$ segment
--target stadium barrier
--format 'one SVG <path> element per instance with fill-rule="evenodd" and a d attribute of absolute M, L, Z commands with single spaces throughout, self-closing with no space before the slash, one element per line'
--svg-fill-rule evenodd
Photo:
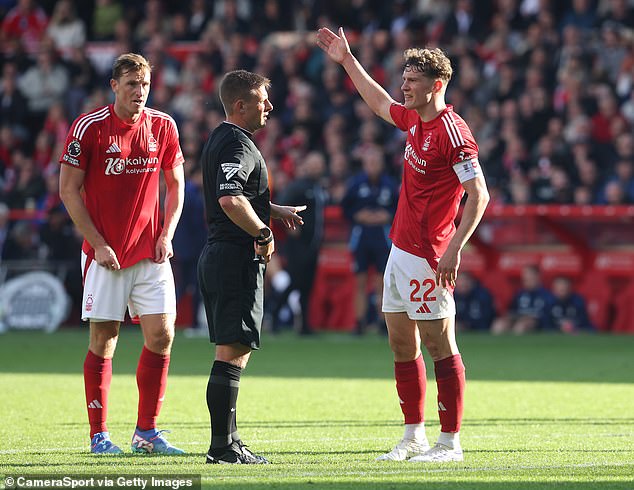
<path fill-rule="evenodd" d="M 520 206 L 493 206 L 489 207 L 481 224 L 462 254 L 461 270 L 471 271 L 493 293 L 498 313 L 504 312 L 518 287 L 522 268 L 528 265 L 538 265 L 547 287 L 555 276 L 563 275 L 571 278 L 577 292 L 585 296 L 592 321 L 600 331 L 634 333 L 634 206 L 548 206 L 542 205 Z M 338 205 L 326 208 L 325 225 L 325 240 L 320 254 L 318 270 L 311 300 L 310 320 L 313 327 L 336 330 L 352 330 L 354 326 L 354 302 L 355 280 L 351 265 L 351 257 L 347 247 L 348 225 Z"/>
<path fill-rule="evenodd" d="M 490 206 L 481 224 L 462 254 L 461 270 L 471 271 L 493 293 L 498 313 L 504 312 L 518 286 L 522 268 L 527 265 L 536 265 L 541 269 L 546 287 L 558 274 L 572 278 L 576 290 L 586 298 L 590 317 L 600 331 L 634 334 L 634 206 L 534 206 Z M 325 212 L 325 234 L 310 305 L 310 324 L 317 329 L 352 331 L 355 323 L 354 313 L 355 279 L 352 269 L 352 260 L 348 248 L 349 226 L 339 206 L 328 206 Z M 30 271 L 49 270 L 64 282 L 76 270 L 76 264 L 59 263 L 37 260 L 0 262 L 0 286 L 9 278 Z M 40 223 L 46 215 L 35 210 L 12 210 L 9 217 L 11 221 L 25 220 Z M 187 295 L 180 302 L 178 324 L 188 324 L 187 309 L 180 304 L 189 299 Z M 79 306 L 73 303 L 72 308 L 76 312 Z M 75 322 L 77 315 L 73 314 L 70 321 Z"/>

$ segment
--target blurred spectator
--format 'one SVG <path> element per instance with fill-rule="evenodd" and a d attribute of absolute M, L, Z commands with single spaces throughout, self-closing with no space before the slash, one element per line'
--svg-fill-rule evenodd
<path fill-rule="evenodd" d="M 98 75 L 96 70 L 84 47 L 73 47 L 70 52 L 69 57 L 65 62 L 68 67 L 69 77 L 69 87 L 66 96 L 66 103 L 67 113 L 66 124 L 67 124 L 82 113 L 82 104 L 98 81 Z"/>
<path fill-rule="evenodd" d="M 186 165 L 189 170 L 186 175 L 185 196 L 183 210 L 173 241 L 174 253 L 173 264 L 176 286 L 177 297 L 179 301 L 184 295 L 189 294 L 191 299 L 191 306 L 189 314 L 191 318 L 191 322 L 186 333 L 189 336 L 207 335 L 208 330 L 198 323 L 198 312 L 200 304 L 197 270 L 198 259 L 201 251 L 206 242 L 207 234 L 207 229 L 204 216 L 204 203 L 202 193 L 202 170 L 195 160 L 186 158 Z"/>
<path fill-rule="evenodd" d="M 60 0 L 56 2 L 46 33 L 52 39 L 56 49 L 64 59 L 70 59 L 72 50 L 78 47 L 83 48 L 86 38 L 86 28 L 83 21 L 77 17 L 74 5 L 71 0 Z"/>
<path fill-rule="evenodd" d="M 41 226 L 39 231 L 41 242 L 43 246 L 42 256 L 48 260 L 55 261 L 72 261 L 76 262 L 81 250 L 82 240 L 76 232 L 72 222 L 65 209 L 61 203 L 56 206 L 51 208 L 47 212 L 47 218 Z"/>
<path fill-rule="evenodd" d="M 96 0 L 96 4 L 93 12 L 92 25 L 92 34 L 95 39 L 101 41 L 114 39 L 115 27 L 117 20 L 123 18 L 123 8 L 118 0 Z"/>
<path fill-rule="evenodd" d="M 522 285 L 520 289 L 515 295 L 506 314 L 495 319 L 491 331 L 495 334 L 510 332 L 518 335 L 549 328 L 550 324 L 549 312 L 554 300 L 552 293 L 542 285 L 540 271 L 536 266 L 527 266 L 522 269 L 521 280 Z"/>
<path fill-rule="evenodd" d="M 27 100 L 17 88 L 17 68 L 15 64 L 11 63 L 7 63 L 3 66 L 2 75 L 0 82 L 0 119 L 3 125 L 7 125 L 17 134 L 26 139 L 27 131 L 26 126 L 28 113 Z"/>
<path fill-rule="evenodd" d="M 330 204 L 339 204 L 344 197 L 347 187 L 347 183 L 350 173 L 348 156 L 341 151 L 338 151 L 330 155 L 329 170 L 327 178 L 328 182 L 327 188 L 329 190 Z"/>
<path fill-rule="evenodd" d="M 27 209 L 32 210 L 36 208 L 37 202 L 45 193 L 45 183 L 41 171 L 35 165 L 32 159 L 24 154 L 20 149 L 13 152 L 13 168 L 14 176 L 6 193 L 6 203 L 13 209 Z"/>
<path fill-rule="evenodd" d="M 0 202 L 0 263 L 4 255 L 3 250 L 8 237 L 10 226 L 10 210 L 7 204 L 1 201 Z"/>
<path fill-rule="evenodd" d="M 191 0 L 190 3 L 189 12 L 188 29 L 193 39 L 200 39 L 203 32 L 211 16 L 211 14 L 208 8 L 208 2 L 205 0 Z"/>
<path fill-rule="evenodd" d="M 285 267 L 290 277 L 290 282 L 283 291 L 279 291 L 273 309 L 273 329 L 277 330 L 278 315 L 292 291 L 298 291 L 300 295 L 301 317 L 299 334 L 312 334 L 312 329 L 309 323 L 309 302 L 317 267 L 319 253 L 323 236 L 324 217 L 323 213 L 327 200 L 322 180 L 325 174 L 326 164 L 324 155 L 320 152 L 314 151 L 305 156 L 297 170 L 297 178 L 290 183 L 279 199 L 279 203 L 285 205 L 307 205 L 306 210 L 301 212 L 304 224 L 293 230 L 287 230 L 287 236 L 284 245 Z"/>
<path fill-rule="evenodd" d="M 454 297 L 456 305 L 456 328 L 460 331 L 472 331 L 489 332 L 493 321 L 495 317 L 495 309 L 492 294 L 478 280 L 474 275 L 467 271 L 463 271 L 458 276 L 454 293 Z"/>
<path fill-rule="evenodd" d="M 45 32 L 48 21 L 48 18 L 44 10 L 33 0 L 18 0 L 17 5 L 9 11 L 2 21 L 2 37 L 3 41 L 16 41 L 20 43 L 28 54 L 34 54 L 38 51 L 40 42 Z"/>
<path fill-rule="evenodd" d="M 69 77 L 66 68 L 56 60 L 54 53 L 47 49 L 38 52 L 36 64 L 27 70 L 18 80 L 18 87 L 27 100 L 30 113 L 29 128 L 32 134 L 37 134 L 49 109 L 55 102 L 62 101 L 69 85 Z"/>
<path fill-rule="evenodd" d="M 357 291 L 355 301 L 356 323 L 356 334 L 363 334 L 367 328 L 369 303 L 368 289 L 373 290 L 374 310 L 378 316 L 381 332 L 387 332 L 381 309 L 383 286 L 383 274 L 392 243 L 388 237 L 398 200 L 398 183 L 385 172 L 384 155 L 378 147 L 365 149 L 361 154 L 362 170 L 351 179 L 341 203 L 346 218 L 350 221 L 352 226 L 349 246 L 353 255 L 353 267 L 356 278 Z M 375 284 L 370 288 L 368 286 L 368 273 L 370 268 L 374 269 Z"/>
<path fill-rule="evenodd" d="M 2 249 L 2 260 L 35 260 L 39 258 L 39 236 L 32 222 L 26 221 L 18 221 L 11 227 L 7 238 Z"/>
<path fill-rule="evenodd" d="M 571 280 L 567 277 L 559 276 L 553 280 L 552 287 L 552 292 L 554 296 L 554 300 L 549 309 L 550 320 L 548 326 L 550 328 L 568 334 L 577 332 L 581 330 L 595 330 L 589 319 L 584 298 L 573 291 Z"/>

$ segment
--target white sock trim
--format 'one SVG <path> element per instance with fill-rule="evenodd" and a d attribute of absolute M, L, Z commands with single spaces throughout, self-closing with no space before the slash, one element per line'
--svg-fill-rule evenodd
<path fill-rule="evenodd" d="M 426 441 L 427 440 L 425 431 L 425 427 L 424 422 L 417 424 L 405 424 L 405 430 L 403 439 L 408 440 L 412 440 L 418 442 Z"/>
<path fill-rule="evenodd" d="M 453 433 L 444 432 L 440 432 L 438 439 L 438 443 L 439 443 L 452 449 L 461 449 L 459 432 Z"/>

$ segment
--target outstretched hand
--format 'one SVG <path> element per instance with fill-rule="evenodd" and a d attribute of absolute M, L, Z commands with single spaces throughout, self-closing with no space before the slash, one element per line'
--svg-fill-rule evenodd
<path fill-rule="evenodd" d="M 276 212 L 273 217 L 282 221 L 285 227 L 291 230 L 295 229 L 297 225 L 303 225 L 304 223 L 303 218 L 298 214 L 306 209 L 307 205 L 301 205 L 299 206 L 276 206 Z"/>
<path fill-rule="evenodd" d="M 339 27 L 338 31 L 339 35 L 337 35 L 327 28 L 319 28 L 317 35 L 317 45 L 334 61 L 341 64 L 347 55 L 351 53 L 350 48 L 342 27 Z"/>

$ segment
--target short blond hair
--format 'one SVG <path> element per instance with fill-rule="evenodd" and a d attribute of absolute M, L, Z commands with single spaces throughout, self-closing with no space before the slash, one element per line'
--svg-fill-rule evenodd
<path fill-rule="evenodd" d="M 440 79 L 447 83 L 451 79 L 453 72 L 450 61 L 446 54 L 439 48 L 430 49 L 426 48 L 410 48 L 404 51 L 405 68 L 423 73 L 426 76 L 433 79 Z"/>
<path fill-rule="evenodd" d="M 144 71 L 151 73 L 152 69 L 150 63 L 141 55 L 134 53 L 126 53 L 121 55 L 114 61 L 112 69 L 112 79 L 119 80 L 121 76 L 131 71 L 135 72 Z"/>

